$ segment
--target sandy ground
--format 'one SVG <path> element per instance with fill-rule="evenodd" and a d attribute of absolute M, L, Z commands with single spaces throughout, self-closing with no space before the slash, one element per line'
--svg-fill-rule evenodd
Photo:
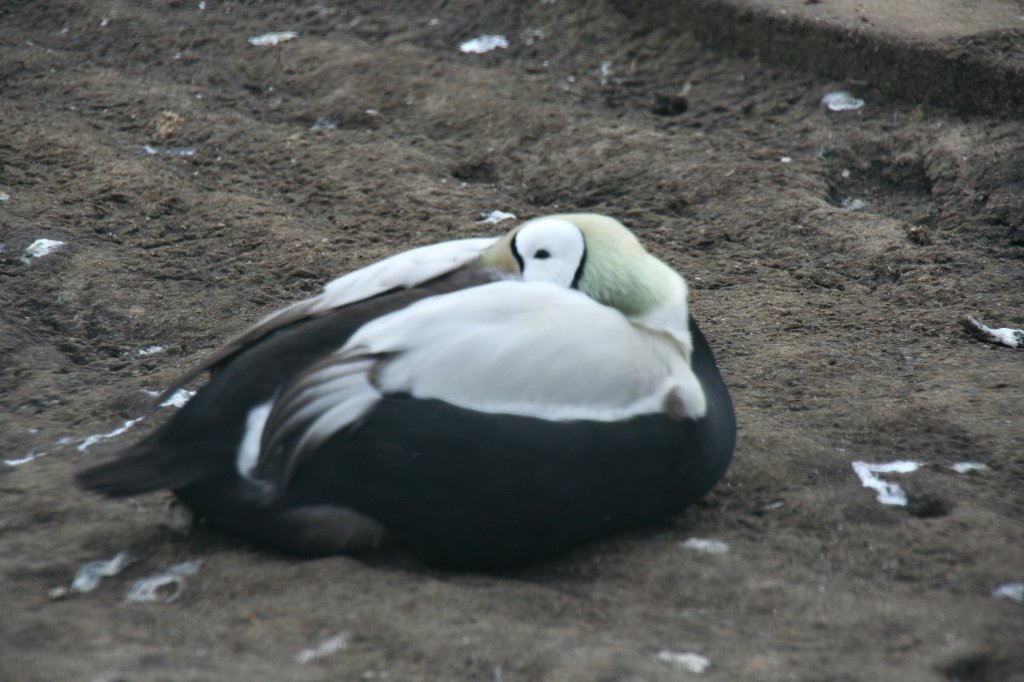
<path fill-rule="evenodd" d="M 992 591 L 1024 578 L 1024 351 L 983 344 L 962 332 L 959 316 L 972 313 L 993 326 L 1024 327 L 1024 124 L 979 116 L 965 118 L 874 96 L 857 110 L 832 112 L 819 105 L 824 93 L 853 86 L 708 51 L 687 34 L 648 28 L 598 0 L 476 3 L 376 3 L 82 2 L 8 2 L 0 10 L 0 455 L 19 465 L 0 464 L 0 679 L 5 680 L 640 680 L 1024 680 L 1024 606 Z M 150 396 L 258 317 L 317 290 L 325 280 L 394 251 L 447 238 L 503 232 L 510 224 L 480 224 L 480 212 L 499 209 L 523 218 L 570 209 L 617 215 L 691 282 L 693 306 L 732 390 L 740 423 L 737 457 L 722 485 L 672 525 L 603 541 L 542 565 L 504 574 L 456 574 L 423 567 L 396 550 L 358 559 L 295 560 L 201 526 L 184 535 L 168 527 L 167 495 L 112 503 L 75 490 L 69 476 L 78 463 L 112 453 L 175 409 L 170 406 L 118 436 L 95 440 L 145 413 Z M 906 507 L 882 505 L 851 464 L 919 461 L 915 472 L 879 475 L 907 492 Z M 136 602 L 125 598 L 133 583 L 185 562 L 194 570 L 174 601 Z M 87 594 L 64 594 L 79 567 L 128 550 L 135 561 Z M 459 53 L 460 41 L 491 33 L 508 36 L 509 48 L 479 55 Z M 275 47 L 251 46 L 248 37 L 288 29 L 300 35 Z M 681 546 L 687 538 L 721 539 L 729 551 L 715 555 Z M 30 257 L 25 250 L 40 237 L 65 242 L 49 255 Z M 970 460 L 986 467 L 958 474 L 950 466 Z"/>

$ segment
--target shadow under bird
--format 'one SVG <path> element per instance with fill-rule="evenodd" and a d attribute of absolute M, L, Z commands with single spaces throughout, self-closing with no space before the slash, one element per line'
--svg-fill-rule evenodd
<path fill-rule="evenodd" d="M 465 567 L 500 567 L 534 561 L 605 535 L 666 519 L 706 494 L 724 474 L 734 451 L 736 427 L 732 404 L 708 344 L 688 311 L 685 279 L 645 250 L 631 232 L 611 217 L 569 213 L 527 220 L 502 237 L 450 241 L 406 251 L 327 283 L 321 294 L 270 314 L 173 385 L 165 396 L 209 370 L 210 379 L 172 419 L 113 459 L 92 464 L 75 473 L 81 486 L 115 498 L 170 488 L 191 509 L 214 525 L 287 551 L 311 555 L 357 552 L 393 538 L 429 562 Z"/>

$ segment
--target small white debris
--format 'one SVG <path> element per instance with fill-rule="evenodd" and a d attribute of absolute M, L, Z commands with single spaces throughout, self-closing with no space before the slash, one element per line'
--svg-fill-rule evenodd
<path fill-rule="evenodd" d="M 4 192 L 0 192 L 0 202 L 6 202 L 10 200 L 10 196 L 8 193 Z"/>
<path fill-rule="evenodd" d="M 170 148 L 158 147 L 147 144 L 141 147 L 142 153 L 149 155 L 158 155 L 181 156 L 190 157 L 195 155 L 197 150 L 193 147 L 177 148 Z"/>
<path fill-rule="evenodd" d="M 160 407 L 175 407 L 180 409 L 182 407 L 196 394 L 196 390 L 184 389 L 185 388 L 176 390 L 173 394 L 160 404 Z"/>
<path fill-rule="evenodd" d="M 68 587 L 64 586 L 57 586 L 47 591 L 47 596 L 49 599 L 54 601 L 63 599 L 69 595 L 70 591 Z"/>
<path fill-rule="evenodd" d="M 985 471 L 989 469 L 989 467 L 983 463 L 971 461 L 954 462 L 949 468 L 955 472 L 961 474 Z"/>
<path fill-rule="evenodd" d="M 840 201 L 840 207 L 845 210 L 852 211 L 862 210 L 868 206 L 868 202 L 862 199 L 856 198 L 846 197 Z"/>
<path fill-rule="evenodd" d="M 655 655 L 655 659 L 660 662 L 699 675 L 704 673 L 710 665 L 710 660 L 706 657 L 693 652 L 680 653 L 666 650 L 662 650 Z"/>
<path fill-rule="evenodd" d="M 79 444 L 77 448 L 79 452 L 84 452 L 89 448 L 98 442 L 118 436 L 126 432 L 136 424 L 144 419 L 144 417 L 139 417 L 125 421 L 121 426 L 105 434 L 95 434 L 87 437 Z"/>
<path fill-rule="evenodd" d="M 606 85 L 611 74 L 612 61 L 605 61 L 600 64 L 600 81 L 601 85 Z"/>
<path fill-rule="evenodd" d="M 907 496 L 898 484 L 887 482 L 875 475 L 881 473 L 910 473 L 915 471 L 922 465 L 918 462 L 903 460 L 886 463 L 875 464 L 861 461 L 852 462 L 852 468 L 861 480 L 863 486 L 875 490 L 877 494 L 877 501 L 885 505 L 898 506 L 907 506 Z"/>
<path fill-rule="evenodd" d="M 459 48 L 460 52 L 468 54 L 481 54 L 492 51 L 496 49 L 507 49 L 509 45 L 508 41 L 503 35 L 481 35 L 479 37 L 460 43 Z"/>
<path fill-rule="evenodd" d="M 296 656 L 296 663 L 305 664 L 313 660 L 327 656 L 347 648 L 348 646 L 349 637 L 347 633 L 340 633 L 311 648 L 305 649 Z"/>
<path fill-rule="evenodd" d="M 543 29 L 527 29 L 520 34 L 520 39 L 524 45 L 530 46 L 539 40 L 543 39 L 545 37 L 545 33 Z"/>
<path fill-rule="evenodd" d="M 978 339 L 988 343 L 1007 346 L 1013 348 L 1024 347 L 1024 330 L 1009 328 L 1000 328 L 996 329 L 988 327 L 972 317 L 966 315 L 961 321 L 966 330 Z"/>
<path fill-rule="evenodd" d="M 695 551 L 713 554 L 724 554 L 729 552 L 729 544 L 723 540 L 692 537 L 678 544 L 683 548 Z"/>
<path fill-rule="evenodd" d="M 3 459 L 4 463 L 12 467 L 14 467 L 22 465 L 49 454 L 72 442 L 71 437 L 62 437 L 49 449 L 41 451 L 34 450 L 27 454 L 19 458 L 11 459 Z"/>
<path fill-rule="evenodd" d="M 128 551 L 122 551 L 110 559 L 93 561 L 84 564 L 77 572 L 71 583 L 70 590 L 76 593 L 88 593 L 97 588 L 103 578 L 117 575 L 126 567 L 133 562 L 133 558 Z"/>
<path fill-rule="evenodd" d="M 32 242 L 25 250 L 25 256 L 21 259 L 26 263 L 32 258 L 39 258 L 50 254 L 58 250 L 66 243 L 62 241 L 44 238 L 40 238 Z"/>
<path fill-rule="evenodd" d="M 337 127 L 337 121 L 331 117 L 323 116 L 319 116 L 309 130 L 320 131 L 335 130 Z"/>
<path fill-rule="evenodd" d="M 851 171 L 848 169 L 843 169 L 841 173 L 841 177 L 845 179 L 848 179 L 851 175 Z"/>
<path fill-rule="evenodd" d="M 255 46 L 275 46 L 281 43 L 297 38 L 299 34 L 294 31 L 285 31 L 281 32 L 270 32 L 257 36 L 253 36 L 248 39 L 249 44 Z"/>
<path fill-rule="evenodd" d="M 202 559 L 194 559 L 171 566 L 162 573 L 135 581 L 125 594 L 126 601 L 154 603 L 160 602 L 167 603 L 175 601 L 183 592 L 187 583 L 187 578 L 197 573 L 202 563 Z M 169 594 L 167 588 L 170 588 Z"/>
<path fill-rule="evenodd" d="M 152 345 L 145 348 L 139 349 L 137 352 L 138 355 L 143 356 L 147 356 L 161 353 L 166 349 L 160 345 Z"/>
<path fill-rule="evenodd" d="M 781 156 L 779 160 L 781 164 L 782 163 L 787 164 L 792 162 L 793 161 L 792 157 L 788 156 Z"/>
<path fill-rule="evenodd" d="M 1019 603 L 1024 604 L 1024 582 L 1013 581 L 1004 583 L 995 588 L 991 594 L 993 598 L 1006 599 Z"/>
<path fill-rule="evenodd" d="M 104 15 L 101 19 L 100 23 L 100 27 L 105 27 L 109 25 L 109 18 L 105 16 Z"/>
<path fill-rule="evenodd" d="M 857 98 L 847 91 L 834 91 L 824 95 L 821 100 L 821 104 L 834 112 L 860 109 L 865 103 L 863 99 Z"/>
<path fill-rule="evenodd" d="M 500 210 L 493 210 L 491 211 L 482 211 L 480 214 L 480 219 L 476 222 L 481 223 L 498 223 L 510 219 L 514 219 L 517 217 L 515 214 L 504 212 Z"/>
<path fill-rule="evenodd" d="M 197 6 L 198 10 L 202 11 L 206 9 L 206 4 L 205 0 L 200 0 L 197 4 Z"/>

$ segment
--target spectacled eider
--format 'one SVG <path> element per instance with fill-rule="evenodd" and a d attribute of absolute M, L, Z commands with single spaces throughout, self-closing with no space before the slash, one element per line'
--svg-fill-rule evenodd
<path fill-rule="evenodd" d="M 75 475 L 81 486 L 116 498 L 169 488 L 195 512 L 217 526 L 290 552 L 313 554 L 356 552 L 391 536 L 428 561 L 469 568 L 522 564 L 613 532 L 667 518 L 704 495 L 724 475 L 735 446 L 733 406 L 710 349 L 687 308 L 687 287 L 682 277 L 644 250 L 633 234 L 611 217 L 570 213 L 528 220 L 501 238 L 456 240 L 404 252 L 329 282 L 320 295 L 270 314 L 170 388 L 167 394 L 209 369 L 210 379 L 173 418 L 117 458 L 87 466 Z"/>

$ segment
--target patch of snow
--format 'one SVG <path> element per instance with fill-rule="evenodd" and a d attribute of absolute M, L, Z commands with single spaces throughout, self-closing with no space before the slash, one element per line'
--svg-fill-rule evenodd
<path fill-rule="evenodd" d="M 173 394 L 160 404 L 160 407 L 172 407 L 181 408 L 196 394 L 195 390 L 186 389 L 182 388 L 177 390 Z"/>
<path fill-rule="evenodd" d="M 875 474 L 884 473 L 910 473 L 915 471 L 921 466 L 919 462 L 904 460 L 877 464 L 860 461 L 852 462 L 852 468 L 860 479 L 863 486 L 874 490 L 878 493 L 876 499 L 884 505 L 907 506 L 907 497 L 902 488 L 897 484 L 884 481 Z"/>
<path fill-rule="evenodd" d="M 31 258 L 39 258 L 50 254 L 58 250 L 66 243 L 62 241 L 44 238 L 40 238 L 32 242 L 25 250 L 25 255 L 22 260 L 26 262 Z"/>
<path fill-rule="evenodd" d="M 297 38 L 299 34 L 294 31 L 284 31 L 280 32 L 270 32 L 248 38 L 248 44 L 255 46 L 275 46 L 281 43 Z"/>
<path fill-rule="evenodd" d="M 8 193 L 4 192 L 0 192 L 0 202 L 6 202 L 10 200 L 10 196 Z"/>
<path fill-rule="evenodd" d="M 834 91 L 825 94 L 821 100 L 821 104 L 833 112 L 856 110 L 861 108 L 866 104 L 864 100 L 853 96 L 850 92 L 844 91 Z"/>
<path fill-rule="evenodd" d="M 998 345 L 1004 345 L 1013 348 L 1024 347 L 1024 330 L 1009 328 L 990 328 L 972 317 L 968 316 L 963 318 L 962 322 L 969 332 L 981 340 Z"/>
<path fill-rule="evenodd" d="M 990 468 L 983 463 L 971 461 L 954 462 L 950 467 L 951 470 L 961 474 L 965 473 L 986 471 Z"/>
<path fill-rule="evenodd" d="M 337 121 L 331 117 L 323 116 L 319 116 L 309 130 L 313 131 L 330 130 L 335 130 L 337 127 Z"/>
<path fill-rule="evenodd" d="M 1019 603 L 1024 604 L 1024 582 L 1015 581 L 1004 583 L 996 587 L 992 592 L 992 597 L 996 598 L 1007 599 Z"/>
<path fill-rule="evenodd" d="M 481 36 L 460 43 L 459 48 L 460 52 L 468 54 L 481 54 L 492 51 L 496 49 L 507 49 L 509 45 L 508 41 L 505 36 L 499 35 L 481 35 Z"/>
<path fill-rule="evenodd" d="M 164 351 L 165 347 L 158 345 L 153 345 L 143 348 L 137 351 L 137 354 L 141 356 L 146 356 L 160 353 Z"/>
<path fill-rule="evenodd" d="M 660 662 L 699 675 L 704 673 L 710 665 L 710 660 L 706 657 L 694 652 L 686 652 L 684 653 L 662 650 L 655 655 L 655 659 Z"/>
<path fill-rule="evenodd" d="M 868 202 L 859 198 L 846 197 L 840 201 L 840 207 L 845 210 L 851 211 L 862 210 L 868 206 Z"/>
<path fill-rule="evenodd" d="M 481 218 L 476 222 L 481 223 L 498 223 L 510 219 L 514 219 L 517 217 L 515 214 L 504 212 L 500 210 L 493 210 L 491 211 L 485 211 L 480 213 Z"/>
<path fill-rule="evenodd" d="M 195 155 L 197 150 L 193 147 L 177 148 L 169 148 L 157 147 L 147 144 L 141 147 L 142 152 L 148 155 L 191 156 Z"/>
<path fill-rule="evenodd" d="M 85 564 L 77 571 L 71 583 L 70 590 L 77 593 L 87 593 L 93 591 L 99 585 L 103 578 L 117 575 L 134 560 L 129 551 L 122 551 L 110 559 L 93 561 Z"/>
<path fill-rule="evenodd" d="M 22 465 L 49 454 L 72 442 L 71 437 L 63 437 L 57 441 L 55 445 L 49 449 L 41 451 L 33 451 L 19 458 L 11 459 L 3 459 L 4 463 L 12 467 L 14 467 Z"/>
<path fill-rule="evenodd" d="M 328 639 L 313 647 L 304 650 L 296 656 L 296 663 L 305 664 L 313 660 L 333 654 L 348 647 L 349 637 L 347 633 L 341 633 Z"/>
<path fill-rule="evenodd" d="M 195 559 L 179 563 L 171 566 L 161 573 L 135 581 L 125 594 L 126 601 L 154 603 L 160 602 L 167 603 L 174 601 L 180 597 L 186 587 L 188 577 L 196 574 L 202 563 L 202 559 Z M 168 587 L 172 588 L 169 594 L 162 594 Z"/>
<path fill-rule="evenodd" d="M 89 448 L 98 442 L 118 436 L 126 432 L 136 424 L 144 419 L 145 416 L 127 420 L 120 426 L 105 434 L 96 434 L 89 436 L 82 441 L 77 448 L 79 452 L 84 452 Z"/>
<path fill-rule="evenodd" d="M 695 551 L 712 554 L 724 554 L 729 552 L 729 544 L 723 540 L 692 537 L 678 544 L 683 548 Z"/>

